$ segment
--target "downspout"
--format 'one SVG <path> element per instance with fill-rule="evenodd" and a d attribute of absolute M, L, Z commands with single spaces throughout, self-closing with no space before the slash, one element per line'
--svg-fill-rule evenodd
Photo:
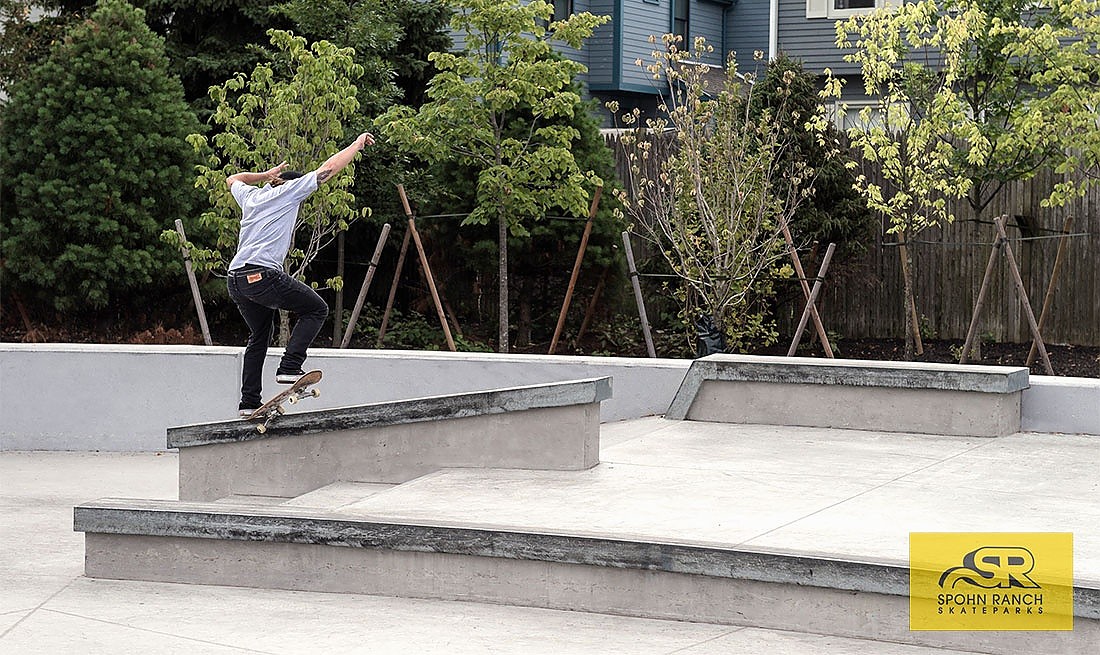
<path fill-rule="evenodd" d="M 768 60 L 771 61 L 777 58 L 778 54 L 778 26 L 779 0 L 769 0 L 769 26 L 768 49 Z"/>

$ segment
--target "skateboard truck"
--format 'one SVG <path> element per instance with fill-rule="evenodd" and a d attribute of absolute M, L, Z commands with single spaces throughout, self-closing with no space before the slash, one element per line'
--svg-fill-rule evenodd
<path fill-rule="evenodd" d="M 289 388 L 275 396 L 253 412 L 246 420 L 251 421 L 263 421 L 256 425 L 256 431 L 261 434 L 265 434 L 269 426 L 275 418 L 287 413 L 282 404 L 284 400 L 291 404 L 295 404 L 304 397 L 320 397 L 320 389 L 308 388 L 320 381 L 322 374 L 318 369 L 307 373 L 300 378 Z"/>

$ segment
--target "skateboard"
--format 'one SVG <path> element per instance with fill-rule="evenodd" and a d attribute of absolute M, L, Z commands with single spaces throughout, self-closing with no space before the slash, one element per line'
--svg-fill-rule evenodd
<path fill-rule="evenodd" d="M 295 404 L 302 398 L 308 396 L 317 397 L 321 394 L 317 388 L 309 389 L 312 385 L 318 384 L 322 377 L 322 373 L 319 369 L 306 373 L 287 389 L 278 394 L 254 411 L 246 420 L 251 421 L 263 421 L 255 426 L 258 433 L 264 434 L 273 420 L 286 412 L 282 404 L 285 400 L 290 404 Z"/>

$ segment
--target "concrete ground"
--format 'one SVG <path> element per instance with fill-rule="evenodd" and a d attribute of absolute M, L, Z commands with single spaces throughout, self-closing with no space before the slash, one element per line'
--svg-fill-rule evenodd
<path fill-rule="evenodd" d="M 449 470 L 345 505 L 341 511 L 383 516 L 544 527 L 588 533 L 629 535 L 849 555 L 878 560 L 906 561 L 909 530 L 1074 531 L 1078 579 L 1100 579 L 1099 450 L 1095 437 L 1019 434 L 997 440 L 753 426 L 738 427 L 644 419 L 603 426 L 602 465 L 585 473 Z M 660 653 L 914 655 L 944 651 L 888 643 L 780 631 L 454 602 L 87 579 L 82 576 L 83 535 L 72 531 L 72 506 L 98 497 L 176 498 L 176 455 L 143 455 L 0 452 L 0 652 L 5 653 Z"/>

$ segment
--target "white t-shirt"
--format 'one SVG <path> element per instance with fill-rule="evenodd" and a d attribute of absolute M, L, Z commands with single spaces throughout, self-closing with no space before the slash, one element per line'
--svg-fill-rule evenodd
<path fill-rule="evenodd" d="M 315 171 L 273 187 L 269 184 L 259 188 L 236 180 L 229 189 L 242 211 L 242 216 L 237 253 L 228 267 L 230 271 L 250 264 L 281 270 L 292 241 L 293 232 L 301 203 L 319 187 Z"/>

